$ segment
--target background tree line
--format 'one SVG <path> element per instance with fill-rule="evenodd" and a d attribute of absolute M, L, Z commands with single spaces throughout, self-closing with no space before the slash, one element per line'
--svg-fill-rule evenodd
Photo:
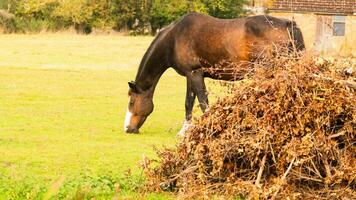
<path fill-rule="evenodd" d="M 43 30 L 48 31 L 55 31 L 67 29 L 73 26 L 78 32 L 89 33 L 94 29 L 107 30 L 129 30 L 133 34 L 145 34 L 154 33 L 159 29 L 175 20 L 189 11 L 195 11 L 221 18 L 234 18 L 244 14 L 242 7 L 246 2 L 246 0 L 0 0 L 0 26 L 7 32 L 38 32 Z"/>

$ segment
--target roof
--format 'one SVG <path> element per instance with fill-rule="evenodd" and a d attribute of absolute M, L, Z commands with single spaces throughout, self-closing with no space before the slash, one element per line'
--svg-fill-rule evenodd
<path fill-rule="evenodd" d="M 352 14 L 356 13 L 356 0 L 272 0 L 268 6 L 269 10 L 280 11 L 306 12 L 317 13 L 322 13 L 345 14 Z"/>

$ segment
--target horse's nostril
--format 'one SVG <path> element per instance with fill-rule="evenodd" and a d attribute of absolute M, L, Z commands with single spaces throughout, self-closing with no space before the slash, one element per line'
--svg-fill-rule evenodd
<path fill-rule="evenodd" d="M 132 131 L 133 130 L 129 127 L 125 127 L 125 129 L 124 129 L 126 133 L 131 133 Z"/>
<path fill-rule="evenodd" d="M 131 133 L 139 133 L 138 129 L 134 128 L 135 129 L 131 129 L 130 132 Z"/>
<path fill-rule="evenodd" d="M 124 129 L 125 132 L 128 132 L 129 128 L 128 126 L 125 126 Z"/>

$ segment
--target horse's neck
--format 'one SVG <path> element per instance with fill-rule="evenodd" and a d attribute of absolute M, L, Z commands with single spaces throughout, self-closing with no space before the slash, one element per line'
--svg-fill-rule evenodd
<path fill-rule="evenodd" d="M 168 52 L 170 52 L 170 46 L 168 40 L 169 36 L 167 35 L 173 26 L 170 25 L 159 33 L 149 47 L 144 56 L 141 62 L 135 81 L 138 86 L 144 90 L 149 90 L 153 93 L 156 86 L 161 76 L 168 67 L 172 64 L 168 57 L 169 57 Z"/>
<path fill-rule="evenodd" d="M 153 93 L 158 82 L 160 78 L 165 71 L 168 67 L 168 65 L 165 61 L 166 59 L 166 55 L 164 55 L 164 51 L 160 51 L 162 52 L 153 52 L 153 53 L 149 55 L 145 55 L 143 60 L 142 61 L 137 74 L 135 82 L 139 87 L 145 91 L 149 90 L 149 91 Z"/>

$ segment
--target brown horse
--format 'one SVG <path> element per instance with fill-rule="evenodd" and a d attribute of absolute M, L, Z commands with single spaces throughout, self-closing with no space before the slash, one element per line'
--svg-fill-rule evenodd
<path fill-rule="evenodd" d="M 185 105 L 186 115 L 186 119 L 182 131 L 192 117 L 192 110 L 195 98 L 197 95 L 201 109 L 204 113 L 208 104 L 208 100 L 204 81 L 204 77 L 208 77 L 223 80 L 234 80 L 239 79 L 231 75 L 227 74 L 216 75 L 202 70 L 202 68 L 216 67 L 219 66 L 223 69 L 224 65 L 217 65 L 220 61 L 227 60 L 233 62 L 254 61 L 259 53 L 271 48 L 275 44 L 284 44 L 298 50 L 304 50 L 305 47 L 302 34 L 300 30 L 294 22 L 265 15 L 234 19 L 219 19 L 197 13 L 190 13 L 163 29 L 155 38 L 144 55 L 140 64 L 135 81 L 129 82 L 129 102 L 124 125 L 125 132 L 130 133 L 138 133 L 139 129 L 153 110 L 154 105 L 152 100 L 155 88 L 162 74 L 170 67 L 174 68 L 179 74 L 187 78 L 187 85 Z"/>

